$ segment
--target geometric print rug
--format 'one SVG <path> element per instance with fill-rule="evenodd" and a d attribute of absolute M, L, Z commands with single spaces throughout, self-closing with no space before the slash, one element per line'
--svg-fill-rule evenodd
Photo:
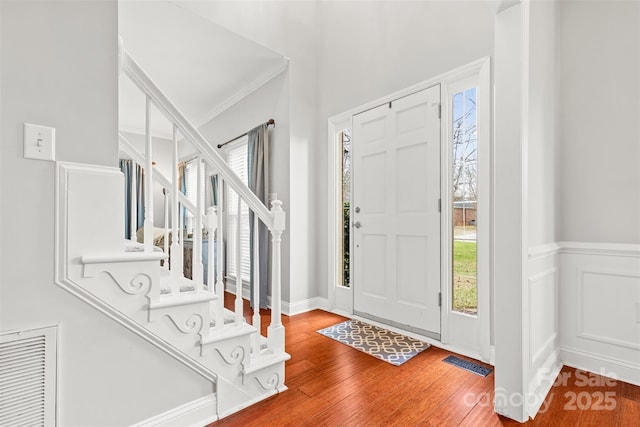
<path fill-rule="evenodd" d="M 350 320 L 316 331 L 319 333 L 391 364 L 398 366 L 402 364 L 421 352 L 427 349 L 430 345 L 416 339 L 356 320 Z"/>

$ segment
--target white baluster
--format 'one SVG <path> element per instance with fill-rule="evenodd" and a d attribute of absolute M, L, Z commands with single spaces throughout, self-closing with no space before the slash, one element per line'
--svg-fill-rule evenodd
<path fill-rule="evenodd" d="M 258 333 L 252 335 L 253 351 L 254 355 L 258 355 L 260 350 L 260 342 L 261 320 L 259 310 L 260 312 L 260 272 L 259 265 L 260 267 L 259 248 L 259 221 L 258 216 L 254 213 L 253 230 L 253 320 L 253 326 L 257 329 Z"/>
<path fill-rule="evenodd" d="M 223 256 L 224 252 L 223 239 L 223 214 L 222 216 L 224 198 L 222 193 L 223 189 L 224 181 L 220 175 L 218 175 L 218 193 L 217 202 L 218 208 L 216 238 L 217 253 L 216 256 L 217 267 L 216 278 L 216 291 L 218 298 L 216 301 L 215 324 L 216 329 L 222 328 L 224 323 L 224 297 L 225 293 L 223 277 L 224 261 Z"/>
<path fill-rule="evenodd" d="M 132 165 L 131 188 L 132 189 L 131 196 L 131 200 L 130 227 L 131 240 L 138 243 L 137 236 L 137 165 L 136 161 L 132 160 Z"/>
<path fill-rule="evenodd" d="M 146 153 L 145 178 L 145 199 L 144 232 L 144 248 L 145 252 L 149 253 L 153 252 L 154 217 L 153 206 L 153 175 L 152 152 L 151 121 L 151 101 L 149 96 L 146 97 L 145 134 L 146 140 Z"/>
<path fill-rule="evenodd" d="M 171 256 L 170 260 L 171 266 L 171 293 L 178 293 L 180 281 L 183 276 L 183 252 L 180 239 L 180 225 L 179 192 L 178 152 L 177 126 L 173 124 L 173 147 L 172 170 L 172 194 L 171 198 L 172 210 L 171 214 L 172 220 L 172 229 Z"/>
<path fill-rule="evenodd" d="M 164 240 L 163 238 L 164 246 L 163 250 L 165 254 L 169 254 L 169 206 L 166 188 L 163 188 L 164 204 Z M 168 270 L 169 268 L 169 261 L 165 259 L 163 267 Z"/>
<path fill-rule="evenodd" d="M 205 220 L 205 226 L 207 229 L 207 246 L 208 250 L 207 257 L 207 279 L 208 291 L 215 294 L 215 290 L 213 284 L 215 283 L 213 258 L 214 248 L 214 235 L 217 224 L 217 217 L 216 208 L 212 206 L 207 209 L 207 214 Z"/>
<path fill-rule="evenodd" d="M 242 282 L 242 267 L 241 240 L 242 231 L 241 222 L 241 211 L 242 199 L 238 194 L 237 213 L 237 217 L 236 225 L 237 223 L 236 244 L 235 250 L 236 256 L 236 287 L 235 310 L 235 322 L 238 326 L 242 324 L 243 318 Z"/>
<path fill-rule="evenodd" d="M 194 213 L 194 220 L 195 222 L 193 236 L 193 248 L 192 271 L 192 278 L 194 282 L 196 292 L 202 292 L 203 284 L 202 242 L 202 230 L 203 226 L 202 217 L 204 213 L 204 203 L 202 199 L 202 185 L 204 184 L 202 181 L 202 164 L 200 156 L 196 158 L 197 165 L 196 172 L 196 208 L 197 212 Z"/>
<path fill-rule="evenodd" d="M 272 240 L 272 281 L 271 322 L 268 328 L 268 346 L 273 352 L 278 353 L 284 352 L 284 329 L 281 319 L 281 236 L 285 228 L 286 220 L 286 215 L 282 208 L 282 202 L 275 199 L 272 203 L 273 226 L 271 230 Z"/>

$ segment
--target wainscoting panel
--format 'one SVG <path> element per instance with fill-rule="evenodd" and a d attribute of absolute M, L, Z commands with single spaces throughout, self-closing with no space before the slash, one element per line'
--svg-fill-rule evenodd
<path fill-rule="evenodd" d="M 572 243 L 562 243 L 560 258 L 561 266 L 561 281 L 560 298 L 561 304 L 560 323 L 561 327 L 560 340 L 562 359 L 567 365 L 602 374 L 640 385 L 640 281 L 640 245 L 627 245 Z"/>
<path fill-rule="evenodd" d="M 528 306 L 528 364 L 527 369 L 529 381 L 528 386 L 529 397 L 527 409 L 530 417 L 535 416 L 561 368 L 559 345 L 559 298 L 558 287 L 559 279 L 558 254 L 559 246 L 551 244 L 530 249 L 527 267 L 526 298 Z"/>
<path fill-rule="evenodd" d="M 529 278 L 529 303 L 531 308 L 530 313 L 530 337 L 529 335 L 530 354 L 529 367 L 532 368 L 541 363 L 549 354 L 555 348 L 558 328 L 557 299 L 557 268 L 551 267 L 536 275 Z"/>

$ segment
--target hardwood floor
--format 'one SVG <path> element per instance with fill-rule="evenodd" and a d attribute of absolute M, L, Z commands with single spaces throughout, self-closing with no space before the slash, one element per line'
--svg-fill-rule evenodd
<path fill-rule="evenodd" d="M 283 321 L 286 328 L 286 350 L 292 357 L 286 366 L 286 383 L 288 390 L 215 423 L 210 426 L 456 426 L 514 426 L 520 424 L 493 413 L 494 373 L 484 378 L 442 362 L 449 352 L 432 346 L 398 368 L 319 334 L 314 331 L 347 319 L 340 316 L 318 310 L 290 317 L 284 316 Z M 640 426 L 640 388 L 618 381 L 608 385 L 604 383 L 604 378 L 565 367 L 545 401 L 542 411 L 526 426 Z M 269 311 L 262 311 L 262 327 L 266 329 Z M 597 385 L 585 386 L 584 381 L 599 381 Z"/>

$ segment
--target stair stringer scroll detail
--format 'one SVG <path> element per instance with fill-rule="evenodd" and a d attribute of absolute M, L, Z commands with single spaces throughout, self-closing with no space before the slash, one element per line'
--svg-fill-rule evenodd
<path fill-rule="evenodd" d="M 161 295 L 159 259 L 167 258 L 161 253 L 126 253 L 121 236 L 124 227 L 121 209 L 113 200 L 124 200 L 122 174 L 118 168 L 58 162 L 56 166 L 56 235 L 55 283 L 62 288 L 145 340 L 214 384 L 216 388 L 217 417 L 221 418 L 284 390 L 284 360 L 252 370 L 251 365 L 257 358 L 251 354 L 251 335 L 258 333 L 251 325 L 225 325 L 219 328 L 210 329 L 210 302 L 216 297 L 202 294 L 173 296 Z M 175 304 L 172 298 L 182 299 Z"/>
<path fill-rule="evenodd" d="M 110 254 L 119 253 L 126 257 L 121 236 L 124 224 L 121 208 L 113 201 L 124 200 L 123 189 L 123 176 L 118 168 L 62 162 L 56 162 L 55 213 L 55 284 L 75 296 L 178 361 L 204 378 L 215 384 L 218 376 L 214 371 L 149 329 L 138 318 L 148 316 L 146 306 L 149 302 L 149 293 L 144 286 L 139 287 L 139 291 L 128 289 L 136 294 L 131 296 L 122 288 L 127 286 L 126 281 L 134 278 L 135 274 L 128 279 L 120 276 L 118 285 L 111 275 L 104 273 L 97 274 L 95 278 L 85 278 L 82 257 L 87 254 Z M 120 309 L 104 299 L 110 292 L 122 295 L 122 301 L 130 300 Z M 150 290 L 154 287 L 152 273 L 143 266 L 137 273 L 147 274 L 151 276 Z M 138 310 L 131 313 L 130 306 L 139 306 Z"/>

